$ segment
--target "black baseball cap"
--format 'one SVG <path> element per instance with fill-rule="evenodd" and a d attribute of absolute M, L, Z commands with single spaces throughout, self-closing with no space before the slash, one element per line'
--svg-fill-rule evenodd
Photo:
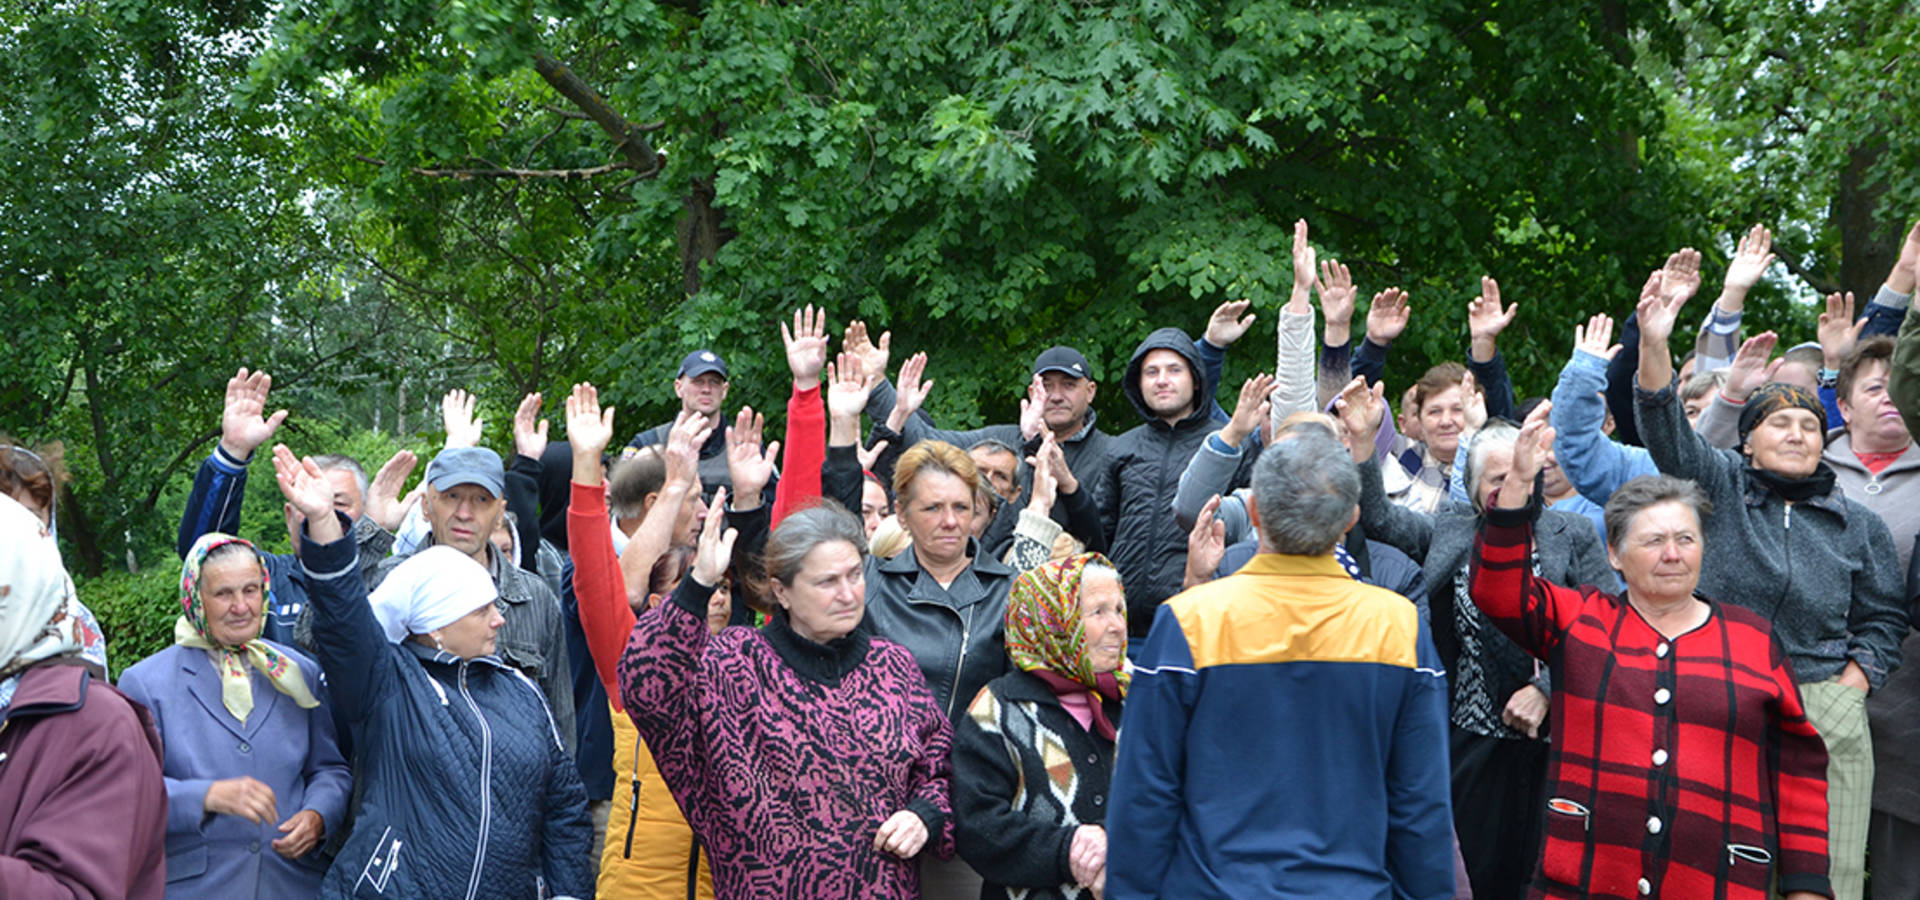
<path fill-rule="evenodd" d="M 678 377 L 694 377 L 711 372 L 717 373 L 724 379 L 729 377 L 728 369 L 721 357 L 710 350 L 702 349 L 693 352 L 684 357 L 679 369 Z"/>
<path fill-rule="evenodd" d="M 1089 379 L 1093 377 L 1092 369 L 1084 356 L 1078 351 L 1070 347 L 1062 346 L 1054 346 L 1044 351 L 1036 358 L 1033 369 L 1033 375 L 1040 375 L 1049 372 L 1060 372 L 1078 378 Z"/>

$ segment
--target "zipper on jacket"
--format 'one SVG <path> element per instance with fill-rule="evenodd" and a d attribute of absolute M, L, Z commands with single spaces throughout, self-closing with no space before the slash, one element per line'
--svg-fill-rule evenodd
<path fill-rule="evenodd" d="M 951 720 L 954 710 L 954 702 L 958 698 L 960 687 L 959 683 L 970 642 L 971 614 L 972 609 L 970 605 L 966 614 L 961 614 L 958 610 L 954 610 L 955 614 L 962 618 L 963 631 L 961 644 L 954 671 L 953 683 L 949 693 L 946 714 Z"/>
<path fill-rule="evenodd" d="M 637 815 L 642 783 L 638 776 L 639 754 L 643 751 L 640 739 L 635 738 L 635 756 L 631 776 L 632 792 L 630 802 L 630 818 L 623 850 L 623 858 L 630 859 L 637 822 Z"/>
<path fill-rule="evenodd" d="M 467 676 L 471 663 L 463 660 L 459 667 L 459 690 L 478 721 L 481 733 L 480 821 L 477 831 L 474 861 L 466 900 L 473 900 L 479 887 L 489 834 L 491 811 L 491 731 L 484 716 L 467 688 Z"/>

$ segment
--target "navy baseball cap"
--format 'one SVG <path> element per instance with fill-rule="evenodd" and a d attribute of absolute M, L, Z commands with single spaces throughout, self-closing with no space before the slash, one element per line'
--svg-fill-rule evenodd
<path fill-rule="evenodd" d="M 717 373 L 724 379 L 729 377 L 728 368 L 720 356 L 709 350 L 702 349 L 693 352 L 684 357 L 679 369 L 678 377 L 694 377 L 711 372 Z"/>
<path fill-rule="evenodd" d="M 1049 372 L 1059 372 L 1083 379 L 1091 379 L 1093 375 L 1091 368 L 1086 359 L 1080 352 L 1070 347 L 1056 346 L 1043 351 L 1034 362 L 1033 375 L 1040 375 Z"/>
<path fill-rule="evenodd" d="M 500 456 L 492 449 L 472 447 L 445 449 L 433 459 L 428 468 L 426 480 L 437 491 L 445 491 L 462 484 L 473 484 L 488 489 L 496 499 L 504 496 L 504 468 Z"/>

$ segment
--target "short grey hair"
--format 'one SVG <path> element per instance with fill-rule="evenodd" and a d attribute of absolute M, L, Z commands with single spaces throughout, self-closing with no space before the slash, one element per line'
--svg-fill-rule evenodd
<path fill-rule="evenodd" d="M 764 546 L 763 557 L 768 577 L 791 587 L 806 556 L 820 545 L 838 541 L 850 544 L 864 557 L 868 548 L 862 521 L 832 500 L 825 500 L 816 505 L 786 516 L 773 531 Z"/>
<path fill-rule="evenodd" d="M 1604 522 L 1610 546 L 1616 551 L 1620 550 L 1634 518 L 1645 509 L 1667 502 L 1678 502 L 1690 506 L 1704 531 L 1705 520 L 1713 511 L 1713 506 L 1705 491 L 1693 481 L 1666 475 L 1644 475 L 1629 480 L 1611 495 L 1604 507 Z"/>
<path fill-rule="evenodd" d="M 1260 455 L 1253 476 L 1253 495 L 1260 521 L 1260 536 L 1269 551 L 1291 555 L 1314 556 L 1328 554 L 1342 538 L 1352 520 L 1360 495 L 1360 477 L 1348 449 L 1334 439 L 1307 429 L 1269 447 Z"/>
<path fill-rule="evenodd" d="M 1477 512 L 1483 512 L 1479 492 L 1479 484 L 1486 457 L 1496 450 L 1511 450 L 1517 442 L 1520 431 L 1509 423 L 1495 421 L 1486 424 L 1473 435 L 1469 447 L 1463 475 L 1465 489 L 1470 501 Z"/>
<path fill-rule="evenodd" d="M 363 466 L 352 457 L 342 454 L 325 454 L 313 457 L 314 464 L 320 471 L 344 471 L 352 475 L 360 493 L 363 505 L 367 499 L 370 483 L 369 477 Z"/>

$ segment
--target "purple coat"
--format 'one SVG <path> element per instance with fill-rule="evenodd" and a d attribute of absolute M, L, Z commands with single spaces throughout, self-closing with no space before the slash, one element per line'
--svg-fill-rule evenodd
<path fill-rule="evenodd" d="M 687 577 L 669 601 L 640 616 L 618 668 L 623 700 L 689 823 L 710 854 L 717 897 L 912 900 L 919 897 L 918 864 L 874 849 L 874 833 L 893 813 L 909 808 L 928 823 L 929 838 L 922 852 L 950 858 L 954 844 L 948 792 L 950 725 L 927 688 L 914 659 L 900 646 L 858 632 L 824 647 L 801 640 L 779 621 L 761 630 L 733 626 L 710 638 L 705 622 L 708 590 Z"/>
<path fill-rule="evenodd" d="M 160 741 L 147 710 L 77 664 L 43 663 L 24 671 L 9 706 L 0 713 L 0 894 L 11 900 L 89 896 L 160 900 L 165 889 L 164 848 L 167 802 L 161 771 Z"/>

